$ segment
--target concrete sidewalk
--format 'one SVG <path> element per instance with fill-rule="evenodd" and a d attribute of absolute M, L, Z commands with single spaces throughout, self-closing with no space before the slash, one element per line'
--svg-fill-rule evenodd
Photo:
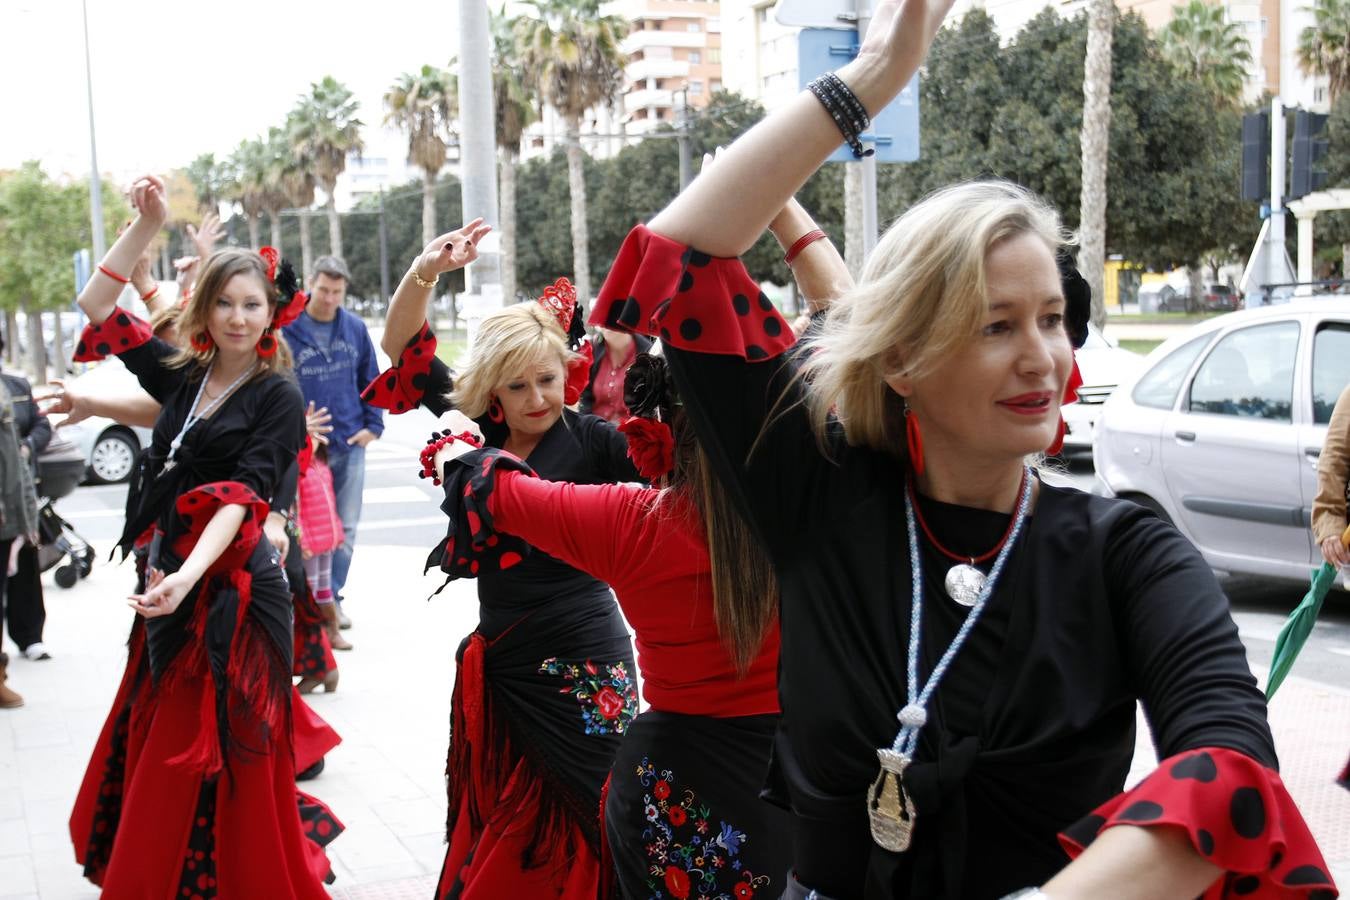
<path fill-rule="evenodd" d="M 453 655 L 459 641 L 476 623 L 474 585 L 457 581 L 428 603 L 439 578 L 421 575 L 426 550 L 362 542 L 348 588 L 354 652 L 338 654 L 342 680 L 335 695 L 312 694 L 310 704 L 342 734 L 345 742 L 329 756 L 324 774 L 304 787 L 330 804 L 348 829 L 329 849 L 338 879 L 332 890 L 336 898 L 429 898 L 443 857 L 445 810 L 444 772 Z M 108 546 L 99 546 L 100 558 L 89 578 L 70 591 L 55 587 L 46 575 L 48 618 L 46 637 L 56 658 L 42 663 L 16 659 L 10 665 L 11 685 L 26 696 L 27 707 L 0 713 L 0 898 L 67 900 L 98 897 L 74 861 L 66 824 L 71 804 L 124 666 L 124 643 L 132 614 L 122 601 L 133 582 L 131 568 L 105 562 Z M 1350 794 L 1331 782 L 1350 749 L 1350 692 L 1290 678 L 1273 704 L 1271 719 L 1283 761 L 1283 777 L 1306 816 L 1340 885 L 1350 889 Z M 1154 761 L 1143 736 L 1135 772 L 1147 773 Z M 434 545 L 440 529 L 428 527 L 427 546 Z"/>

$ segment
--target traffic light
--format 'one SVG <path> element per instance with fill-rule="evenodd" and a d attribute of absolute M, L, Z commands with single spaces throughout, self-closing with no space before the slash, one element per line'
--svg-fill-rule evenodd
<path fill-rule="evenodd" d="M 1242 200 L 1263 201 L 1269 197 L 1270 176 L 1269 169 L 1270 145 L 1270 114 L 1268 110 L 1244 114 L 1242 126 Z"/>
<path fill-rule="evenodd" d="M 1289 198 L 1296 199 L 1325 188 L 1328 176 L 1325 167 L 1321 162 L 1329 152 L 1329 141 L 1324 137 L 1319 137 L 1326 125 L 1328 115 L 1299 110 L 1296 113 Z"/>

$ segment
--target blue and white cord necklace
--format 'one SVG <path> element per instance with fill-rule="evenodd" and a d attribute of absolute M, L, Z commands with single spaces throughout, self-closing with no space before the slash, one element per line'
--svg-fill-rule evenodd
<path fill-rule="evenodd" d="M 1012 527 L 971 609 L 957 633 L 925 683 L 919 687 L 918 664 L 921 636 L 924 586 L 914 505 L 910 489 L 905 491 L 905 506 L 912 577 L 911 615 L 907 662 L 907 702 L 897 715 L 901 727 L 892 746 L 876 749 L 881 769 L 868 792 L 867 807 L 872 837 L 878 845 L 889 851 L 902 852 L 910 847 L 917 814 L 904 785 L 904 773 L 917 751 L 919 735 L 927 720 L 926 707 L 954 658 L 979 618 L 993 591 L 1023 528 L 1030 505 L 1032 471 L 1025 466 Z"/>

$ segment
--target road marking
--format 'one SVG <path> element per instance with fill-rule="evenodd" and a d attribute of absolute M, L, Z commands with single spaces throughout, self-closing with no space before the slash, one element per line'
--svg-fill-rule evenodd
<path fill-rule="evenodd" d="M 415 527 L 437 524 L 446 525 L 447 517 L 443 516 L 436 516 L 387 520 L 379 520 L 368 522 L 364 520 L 360 522 L 358 531 L 361 535 L 370 530 L 382 530 Z"/>
<path fill-rule="evenodd" d="M 417 503 L 424 504 L 435 499 L 434 495 L 428 494 L 415 485 L 397 485 L 388 487 L 368 488 L 363 492 L 363 504 Z"/>
<path fill-rule="evenodd" d="M 1339 655 L 1350 657 L 1350 648 L 1334 647 L 1329 648 L 1325 648 L 1328 652 Z"/>

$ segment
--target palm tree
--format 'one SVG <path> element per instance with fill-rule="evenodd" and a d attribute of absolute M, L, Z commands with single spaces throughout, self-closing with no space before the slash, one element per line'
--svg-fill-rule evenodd
<path fill-rule="evenodd" d="M 423 171 L 422 240 L 426 244 L 436 237 L 435 196 L 436 177 L 446 163 L 449 145 L 454 139 L 452 125 L 458 114 L 458 78 L 449 70 L 424 64 L 419 73 L 403 73 L 383 96 L 386 111 L 385 124 L 396 126 L 408 135 L 408 161 Z"/>
<path fill-rule="evenodd" d="M 351 91 L 331 76 L 325 76 L 320 82 L 312 83 L 310 93 L 301 96 L 291 114 L 289 133 L 293 152 L 312 172 L 317 185 L 328 195 L 325 206 L 328 215 L 331 253 L 336 256 L 342 256 L 341 222 L 335 207 L 334 192 L 337 178 L 344 171 L 349 153 L 360 153 L 364 146 L 360 133 L 363 124 L 357 116 L 358 104 Z"/>
<path fill-rule="evenodd" d="M 205 153 L 198 156 L 190 162 L 184 171 L 193 186 L 198 207 L 200 212 L 214 212 L 226 193 L 228 177 L 221 162 L 217 161 L 213 153 Z"/>
<path fill-rule="evenodd" d="M 562 115 L 566 128 L 575 285 L 584 303 L 591 300 L 586 195 L 579 125 L 584 114 L 593 107 L 613 103 L 619 91 L 624 57 L 619 46 L 629 27 L 621 17 L 600 14 L 600 0 L 527 0 L 535 15 L 517 18 L 515 28 L 521 61 L 532 89 Z"/>
<path fill-rule="evenodd" d="M 261 207 L 268 217 L 270 245 L 279 249 L 281 245 L 280 211 L 288 206 L 289 200 L 284 178 L 288 162 L 291 158 L 290 145 L 283 128 L 274 126 L 269 128 L 267 137 L 261 140 L 264 152 L 264 163 L 261 182 Z"/>
<path fill-rule="evenodd" d="M 1250 45 L 1238 24 L 1226 20 L 1225 7 L 1200 0 L 1189 0 L 1188 4 L 1173 6 L 1173 18 L 1159 34 L 1162 52 L 1184 76 L 1199 81 L 1211 95 L 1226 105 L 1234 106 L 1240 103 L 1249 68 L 1253 62 Z"/>
<path fill-rule="evenodd" d="M 506 17 L 504 8 L 490 16 L 495 58 L 493 69 L 496 143 L 500 151 L 499 170 L 499 216 L 501 252 L 500 265 L 503 296 L 508 304 L 514 302 L 517 290 L 516 260 L 516 168 L 519 160 L 520 144 L 524 131 L 537 117 L 535 100 L 528 88 L 515 41 L 515 19 Z"/>
<path fill-rule="evenodd" d="M 1113 0 L 1089 0 L 1087 11 L 1088 25 L 1084 75 L 1084 106 L 1080 140 L 1081 146 L 1080 244 L 1078 265 L 1092 290 L 1092 320 L 1101 328 L 1106 318 L 1103 298 L 1107 193 L 1106 182 L 1111 111 L 1110 104 L 1113 30 L 1116 11 Z"/>
<path fill-rule="evenodd" d="M 1315 24 L 1303 30 L 1299 37 L 1297 53 L 1301 69 L 1310 74 L 1324 76 L 1329 78 L 1329 98 L 1333 106 L 1337 99 L 1350 85 L 1350 0 L 1316 0 L 1313 10 Z"/>
<path fill-rule="evenodd" d="M 264 211 L 267 171 L 267 148 L 261 139 L 241 141 L 230 158 L 231 166 L 236 174 L 236 189 L 235 196 L 243 210 L 249 235 L 250 248 L 257 250 L 260 246 L 260 216 Z"/>
<path fill-rule="evenodd" d="M 296 209 L 299 219 L 303 277 L 308 278 L 312 272 L 313 253 L 309 217 L 309 209 L 314 203 L 316 187 L 316 178 L 305 161 L 297 156 L 289 155 L 280 161 L 279 180 L 289 205 Z"/>

